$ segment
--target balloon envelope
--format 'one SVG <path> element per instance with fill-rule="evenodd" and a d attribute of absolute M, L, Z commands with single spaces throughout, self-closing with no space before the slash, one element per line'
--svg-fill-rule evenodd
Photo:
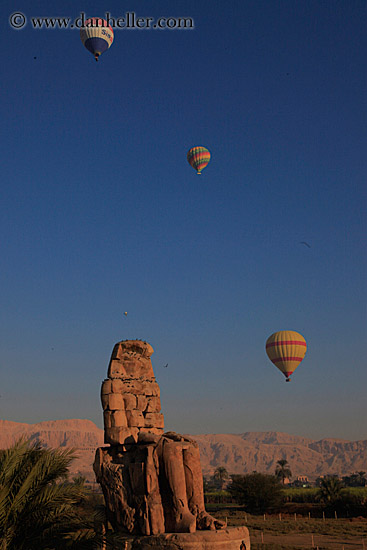
<path fill-rule="evenodd" d="M 266 342 L 266 352 L 269 358 L 272 362 L 286 377 L 287 381 L 289 381 L 291 376 L 304 357 L 307 349 L 307 345 L 303 336 L 297 332 L 293 331 L 280 331 L 271 335 Z"/>
<path fill-rule="evenodd" d="M 80 31 L 80 37 L 83 44 L 94 56 L 97 62 L 100 55 L 110 47 L 114 39 L 114 34 L 112 29 L 104 19 L 94 17 L 86 20 Z"/>
<path fill-rule="evenodd" d="M 201 174 L 201 172 L 208 164 L 210 160 L 211 155 L 208 149 L 202 146 L 197 146 L 190 149 L 187 154 L 187 159 L 189 163 L 197 172 L 197 174 Z"/>

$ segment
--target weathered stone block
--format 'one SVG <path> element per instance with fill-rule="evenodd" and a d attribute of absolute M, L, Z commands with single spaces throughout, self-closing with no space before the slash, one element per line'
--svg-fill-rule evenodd
<path fill-rule="evenodd" d="M 111 382 L 111 392 L 114 393 L 123 393 L 123 387 L 124 389 L 123 381 L 120 379 L 112 379 Z"/>
<path fill-rule="evenodd" d="M 136 377 L 153 378 L 154 376 L 152 365 L 150 360 L 138 359 L 132 358 L 134 359 L 124 360 L 123 364 L 125 369 L 125 377 Z"/>
<path fill-rule="evenodd" d="M 133 427 L 143 427 L 147 424 L 145 424 L 145 420 L 142 412 L 136 409 L 134 410 L 126 410 L 126 414 L 128 425 L 128 426 Z"/>
<path fill-rule="evenodd" d="M 148 433 L 152 434 L 156 434 L 158 436 L 164 435 L 163 434 L 164 430 L 163 428 L 147 427 L 143 427 L 139 429 L 139 434 L 146 434 Z"/>
<path fill-rule="evenodd" d="M 138 395 L 137 398 L 137 407 L 135 407 L 141 411 L 145 411 L 148 402 L 148 398 L 144 395 Z"/>
<path fill-rule="evenodd" d="M 139 355 L 148 358 L 152 355 L 154 351 L 151 345 L 146 342 L 138 340 L 121 341 L 115 345 L 110 359 L 121 359 L 127 355 Z"/>
<path fill-rule="evenodd" d="M 112 352 L 111 356 L 111 360 L 120 358 L 119 357 L 119 352 L 121 347 L 120 342 L 116 344 L 115 345 Z"/>
<path fill-rule="evenodd" d="M 143 382 L 139 380 L 125 379 L 121 382 L 123 382 L 123 392 L 126 393 L 130 393 L 135 395 L 144 393 L 143 390 Z"/>
<path fill-rule="evenodd" d="M 140 378 L 138 377 L 153 378 L 154 376 L 153 369 L 150 360 L 142 360 L 139 358 L 132 357 L 128 357 L 120 360 L 116 359 L 111 360 L 108 369 L 108 377 L 113 379 L 118 378 Z"/>
<path fill-rule="evenodd" d="M 125 408 L 124 399 L 123 401 L 122 395 L 112 393 L 108 395 L 108 408 L 111 410 L 124 410 Z"/>
<path fill-rule="evenodd" d="M 103 395 L 108 394 L 112 392 L 111 385 L 111 380 L 104 380 L 102 384 L 101 391 L 101 395 Z"/>
<path fill-rule="evenodd" d="M 108 369 L 108 377 L 111 378 L 121 377 L 125 375 L 125 370 L 123 365 L 121 361 L 119 360 L 113 359 L 115 360 L 111 360 Z"/>
<path fill-rule="evenodd" d="M 250 550 L 251 545 L 249 532 L 247 527 L 230 527 L 220 530 L 197 531 L 194 533 L 176 533 L 154 534 L 152 533 L 148 536 L 133 536 L 131 535 L 127 543 L 136 550 L 178 550 L 246 550 Z"/>
<path fill-rule="evenodd" d="M 137 399 L 136 395 L 129 393 L 125 393 L 121 395 L 124 401 L 125 407 L 126 410 L 130 410 L 138 408 L 137 407 Z"/>
<path fill-rule="evenodd" d="M 103 414 L 104 422 L 104 429 L 109 428 L 112 426 L 111 419 L 111 411 L 107 410 L 105 410 Z"/>
<path fill-rule="evenodd" d="M 145 413 L 144 418 L 145 418 L 145 422 L 144 427 L 149 427 L 164 428 L 164 419 L 163 414 L 159 413 Z"/>
<path fill-rule="evenodd" d="M 115 410 L 117 411 L 112 411 L 111 420 L 111 427 L 128 427 L 127 417 L 126 416 L 126 412 L 122 410 Z"/>
<path fill-rule="evenodd" d="M 147 400 L 147 404 L 145 410 L 145 412 L 160 412 L 161 410 L 161 401 L 159 396 L 154 396 L 156 397 L 148 397 Z"/>
<path fill-rule="evenodd" d="M 104 410 L 108 409 L 109 395 L 107 394 L 102 394 L 101 397 L 101 401 L 103 410 Z"/>
<path fill-rule="evenodd" d="M 141 391 L 138 393 L 144 394 L 147 396 L 159 396 L 160 394 L 160 390 L 158 385 L 156 381 L 154 380 L 148 381 L 150 380 L 146 380 L 141 383 Z"/>
<path fill-rule="evenodd" d="M 105 428 L 105 437 L 104 439 L 105 443 L 109 443 L 111 445 L 118 445 L 126 443 L 136 443 L 138 438 L 138 434 L 139 430 L 137 428 L 115 427 Z"/>
<path fill-rule="evenodd" d="M 122 393 L 132 393 L 135 395 L 158 396 L 160 395 L 159 387 L 155 379 L 121 379 L 122 385 Z"/>

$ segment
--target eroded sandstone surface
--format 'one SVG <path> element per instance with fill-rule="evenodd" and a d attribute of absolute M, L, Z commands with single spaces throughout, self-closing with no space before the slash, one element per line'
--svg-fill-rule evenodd
<path fill-rule="evenodd" d="M 113 350 L 108 368 L 108 378 L 102 383 L 101 398 L 104 415 L 105 442 L 111 447 L 97 448 L 93 470 L 104 494 L 108 519 L 114 528 L 131 534 L 154 535 L 165 533 L 193 533 L 197 530 L 216 530 L 225 528 L 225 524 L 205 512 L 202 473 L 198 444 L 193 440 L 174 432 L 163 433 L 164 421 L 161 408 L 159 387 L 155 379 L 150 358 L 154 350 L 148 343 L 137 340 L 117 342 Z"/>
<path fill-rule="evenodd" d="M 108 367 L 108 378 L 102 383 L 101 394 L 102 405 L 104 412 L 104 426 L 105 442 L 114 445 L 120 445 L 126 443 L 137 443 L 139 433 L 153 433 L 157 435 L 163 435 L 164 419 L 161 411 L 160 390 L 155 378 L 150 358 L 154 349 L 147 343 L 139 340 L 118 342 L 114 347 Z"/>

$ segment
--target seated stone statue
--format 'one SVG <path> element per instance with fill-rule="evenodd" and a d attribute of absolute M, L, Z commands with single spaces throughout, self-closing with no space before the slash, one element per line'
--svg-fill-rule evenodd
<path fill-rule="evenodd" d="M 173 432 L 163 433 L 163 417 L 161 411 L 159 387 L 155 379 L 150 357 L 154 349 L 144 341 L 121 341 L 114 346 L 108 370 L 108 379 L 103 382 L 101 396 L 104 411 L 105 441 L 111 446 L 97 449 L 94 465 L 96 477 L 102 488 L 105 500 L 108 520 L 114 528 L 131 534 L 154 535 L 165 533 L 192 533 L 197 530 L 215 530 L 225 528 L 224 522 L 218 521 L 205 511 L 202 474 L 198 444 L 191 439 Z"/>

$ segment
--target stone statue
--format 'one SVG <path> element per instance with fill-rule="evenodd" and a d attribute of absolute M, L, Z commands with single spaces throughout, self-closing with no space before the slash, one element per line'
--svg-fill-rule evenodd
<path fill-rule="evenodd" d="M 202 473 L 198 446 L 196 441 L 173 432 L 163 433 L 164 423 L 160 400 L 160 390 L 154 376 L 151 360 L 153 349 L 148 343 L 138 340 L 128 340 L 117 343 L 114 347 L 108 369 L 108 378 L 102 383 L 101 396 L 104 419 L 105 442 L 111 446 L 97 449 L 94 465 L 96 477 L 103 490 L 108 520 L 115 529 L 134 535 L 160 535 L 164 533 L 194 533 L 198 530 L 216 531 L 226 529 L 226 524 L 214 518 L 205 511 Z"/>

